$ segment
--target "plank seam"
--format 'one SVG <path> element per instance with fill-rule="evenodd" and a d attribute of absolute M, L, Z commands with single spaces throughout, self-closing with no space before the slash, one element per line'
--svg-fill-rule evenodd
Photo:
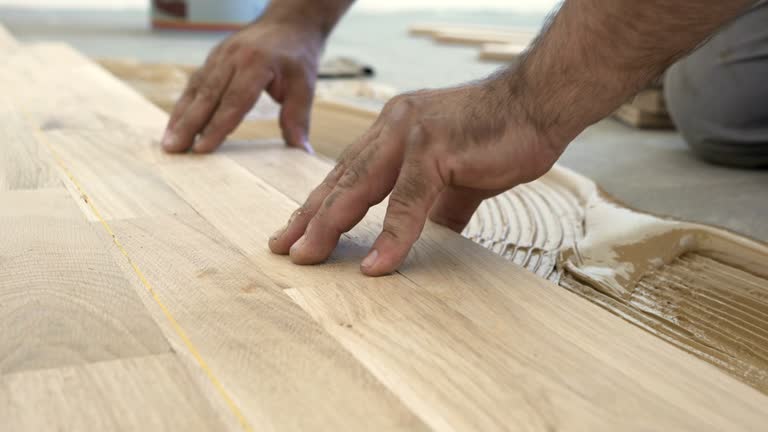
<path fill-rule="evenodd" d="M 105 230 L 111 237 L 113 242 L 124 257 L 144 287 L 158 306 L 177 335 L 183 342 L 197 363 L 238 421 L 243 429 L 248 432 L 252 432 L 253 429 L 238 406 L 223 386 L 194 344 L 160 297 L 139 267 L 132 259 L 108 223 L 101 215 L 93 201 L 86 193 L 74 175 L 57 152 L 44 131 L 33 124 L 32 129 L 41 142 L 47 147 L 56 162 L 75 187 L 77 191 Z"/>

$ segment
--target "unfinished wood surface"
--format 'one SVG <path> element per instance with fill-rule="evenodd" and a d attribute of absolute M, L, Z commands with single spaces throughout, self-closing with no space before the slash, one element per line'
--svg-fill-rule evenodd
<path fill-rule="evenodd" d="M 65 190 L 61 189 L 0 193 L 0 277 L 0 302 L 3 311 L 0 315 L 0 374 L 168 352 L 170 347 L 94 229 L 89 225 Z"/>
<path fill-rule="evenodd" d="M 424 430 L 424 424 L 337 342 L 285 295 L 275 283 L 258 272 L 257 266 L 242 255 L 193 211 L 185 211 L 174 203 L 187 205 L 157 176 L 159 168 L 149 163 L 175 159 L 161 153 L 153 135 L 116 128 L 99 125 L 84 128 L 77 118 L 51 121 L 49 116 L 32 108 L 43 129 L 38 134 L 50 145 L 77 182 L 68 177 L 63 178 L 74 199 L 91 203 L 81 207 L 101 235 L 103 243 L 112 247 L 106 256 L 114 257 L 170 340 L 175 351 L 184 359 L 207 398 L 231 397 L 247 428 L 257 430 L 350 430 L 370 427 L 376 430 Z M 111 87 L 100 85 L 100 78 L 108 75 L 103 70 L 72 67 L 73 54 L 63 47 L 37 47 L 33 55 L 50 59 L 65 57 L 58 72 L 60 78 L 78 76 L 90 83 L 98 83 L 96 90 L 108 101 L 112 95 Z M 76 85 L 58 89 L 57 101 L 70 105 L 76 97 L 89 96 L 83 103 L 98 112 L 102 103 L 91 98 L 94 93 L 79 91 Z M 195 348 L 194 354 L 154 303 L 144 281 L 158 294 Z M 224 389 L 222 396 L 214 383 L 200 382 L 198 354 Z M 109 223 L 110 232 L 106 232 L 92 210 L 92 203 Z M 112 233 L 116 236 L 131 262 L 112 243 Z M 158 115 L 158 126 L 166 120 Z M 116 80 L 110 86 L 122 87 Z"/>
<path fill-rule="evenodd" d="M 638 94 L 633 97 L 630 104 L 641 111 L 656 114 L 667 114 L 666 104 L 664 98 L 664 93 L 662 88 L 649 88 L 639 92 Z"/>
<path fill-rule="evenodd" d="M 223 424 L 200 393 L 174 354 L 163 354 L 93 363 L 84 365 L 23 372 L 0 376 L 0 415 L 3 431 L 36 431 L 53 430 L 73 432 L 102 431 L 211 431 L 223 429 Z"/>
<path fill-rule="evenodd" d="M 409 27 L 409 33 L 413 35 L 428 36 L 439 42 L 447 43 L 468 44 L 473 45 L 487 43 L 509 43 L 525 45 L 529 44 L 535 36 L 536 32 L 529 30 L 511 28 L 487 26 L 459 26 L 451 24 L 418 24 Z"/>
<path fill-rule="evenodd" d="M 504 32 L 477 30 L 449 30 L 447 31 L 438 31 L 433 36 L 434 40 L 439 43 L 456 44 L 479 45 L 490 43 L 505 44 L 513 44 L 526 46 L 532 42 L 536 35 L 534 32 L 514 31 Z"/>
<path fill-rule="evenodd" d="M 477 57 L 482 60 L 507 63 L 511 63 L 517 61 L 526 49 L 528 45 L 503 43 L 504 44 L 493 43 L 489 44 L 483 44 Z"/>
<path fill-rule="evenodd" d="M 218 396 L 228 395 L 254 429 L 294 429 L 363 430 L 431 427 L 437 430 L 506 430 L 511 427 L 534 430 L 757 430 L 768 422 L 768 398 L 698 360 L 447 230 L 429 224 L 402 271 L 385 278 L 365 278 L 356 268 L 380 227 L 383 207 L 376 207 L 361 225 L 347 235 L 327 265 L 299 268 L 265 248 L 269 234 L 279 227 L 331 165 L 296 151 L 229 145 L 217 156 L 162 155 L 154 136 L 166 120 L 149 103 L 121 97 L 126 88 L 97 67 L 57 67 L 57 75 L 71 84 L 57 89 L 56 101 L 72 105 L 79 99 L 83 118 L 71 117 L 65 127 L 42 131 L 55 148 L 66 139 L 93 143 L 87 154 L 108 159 L 121 150 L 154 173 L 153 182 L 164 183 L 196 212 L 192 214 L 153 214 L 110 221 L 116 237 L 185 331 L 224 389 Z M 173 336 L 154 306 L 151 310 L 193 376 L 199 375 L 190 347 Z M 83 188 L 105 196 L 118 186 L 91 175 Z M 105 125 L 120 119 L 122 127 L 91 129 L 83 121 L 100 118 Z M 31 108 L 42 126 L 47 118 L 43 105 Z M 54 51 L 34 54 L 54 63 L 59 55 Z M 133 268 L 125 272 L 138 289 L 142 289 Z M 284 290 L 318 322 L 313 325 Z M 137 127 L 132 126 L 128 109 L 136 109 Z M 113 245 L 111 236 L 103 235 L 103 245 Z M 117 113 L 109 113 L 109 105 L 121 107 Z M 217 394 L 205 386 L 206 397 Z"/>
<path fill-rule="evenodd" d="M 41 146 L 27 130 L 19 128 L 5 127 L 0 127 L 0 140 L 3 150 L 0 154 L 0 191 L 34 189 L 61 186 L 60 182 L 53 163 L 45 148 Z M 5 97 L 0 103 L 0 116 L 5 124 L 22 124 L 25 120 L 18 108 L 18 101 Z"/>
<path fill-rule="evenodd" d="M 768 328 L 765 319 L 768 308 L 762 298 L 768 290 L 768 279 L 759 275 L 766 262 L 767 248 L 716 228 L 646 216 L 641 223 L 624 225 L 623 234 L 606 237 L 599 242 L 604 247 L 620 247 L 636 238 L 635 228 L 642 226 L 641 232 L 649 233 L 645 244 L 646 255 L 629 254 L 626 262 L 611 261 L 625 270 L 634 267 L 634 273 L 643 274 L 647 261 L 660 263 L 634 287 L 630 281 L 610 290 L 576 281 L 571 275 L 563 279 L 563 252 L 581 248 L 582 260 L 587 258 L 585 246 L 576 247 L 588 236 L 608 232 L 628 216 L 618 211 L 596 223 L 600 210 L 614 199 L 602 199 L 594 182 L 556 166 L 552 171 L 543 177 L 485 202 L 480 208 L 463 234 L 497 254 L 584 297 L 650 333 L 709 362 L 762 392 L 768 392 L 768 358 L 762 348 Z M 663 235 L 651 238 L 649 229 L 688 234 L 688 238 L 713 236 L 726 240 L 717 248 L 729 264 L 720 264 L 710 272 L 700 268 L 695 274 L 677 263 L 672 251 L 680 251 L 674 241 L 687 237 Z M 250 153 L 246 150 L 248 143 L 229 143 L 230 157 L 262 174 L 266 178 L 279 177 L 282 169 L 278 142 L 268 145 L 276 151 Z M 291 184 L 299 197 L 301 190 L 309 190 L 322 180 L 322 174 L 311 176 L 294 176 Z M 336 120 L 328 129 L 358 134 L 363 131 L 344 126 L 344 121 Z M 603 274 L 611 274 L 610 266 L 595 262 L 581 264 Z M 710 255 L 711 251 L 700 251 L 687 240 L 688 251 L 696 257 Z M 365 112 L 349 106 L 346 110 L 356 118 L 365 117 Z M 342 106 L 325 107 L 341 118 Z M 728 295 L 718 294 L 721 285 L 712 286 L 711 280 L 719 280 Z M 739 250 L 732 247 L 738 243 L 751 244 L 750 248 Z M 718 298 L 716 308 L 707 301 L 713 295 Z M 616 288 L 632 295 L 614 296 Z M 324 172 L 318 165 L 307 172 Z M 625 209 L 633 218 L 642 214 Z M 652 280 L 659 285 L 653 288 L 645 280 Z M 368 111 L 369 122 L 377 115 Z M 336 141 L 341 142 L 345 134 L 339 133 Z M 744 266 L 757 259 L 751 269 Z"/>
<path fill-rule="evenodd" d="M 503 424 L 519 423 L 542 429 L 551 421 L 564 428 L 641 428 L 645 419 L 621 417 L 627 406 L 645 406 L 656 414 L 655 420 L 679 429 L 695 429 L 722 421 L 708 413 L 722 408 L 719 395 L 708 393 L 729 381 L 717 371 L 645 333 L 515 267 L 489 256 L 488 251 L 438 227 L 429 226 L 407 265 L 397 275 L 382 279 L 365 279 L 355 270 L 379 228 L 383 209 L 374 209 L 360 227 L 351 232 L 328 264 L 295 274 L 290 264 L 271 257 L 263 247 L 271 231 L 264 227 L 279 211 L 287 218 L 290 209 L 268 194 L 262 182 L 237 173 L 237 168 L 222 161 L 184 165 L 164 167 L 164 176 L 191 179 L 174 183 L 180 194 L 228 238 L 266 267 L 261 270 L 284 285 L 294 287 L 311 313 L 407 403 L 435 428 L 499 428 Z M 274 187 L 299 199 L 308 192 L 297 187 L 311 182 L 296 179 L 311 174 L 317 183 L 324 172 L 315 168 L 323 163 L 297 152 L 280 151 L 269 157 L 251 157 L 249 169 Z M 621 400 L 602 400 L 600 395 L 612 394 L 620 386 Z M 445 381 L 446 369 L 463 371 L 451 381 Z M 255 198 L 252 203 L 237 203 L 235 197 L 247 194 Z M 551 419 L 548 402 L 559 408 Z M 405 335 L 411 335 L 420 342 L 416 348 Z M 268 214 L 258 211 L 266 206 L 272 210 Z M 536 394 L 547 394 L 546 400 L 538 400 Z M 521 406 L 520 410 L 510 411 L 508 406 Z M 275 157 L 283 157 L 282 163 L 274 164 Z M 483 383 L 472 388 L 467 382 Z M 752 389 L 751 403 L 758 393 Z M 516 351 L 523 345 L 527 354 Z"/>
<path fill-rule="evenodd" d="M 673 129 L 674 125 L 670 117 L 665 113 L 659 114 L 650 112 L 646 112 L 630 104 L 624 104 L 613 114 L 614 118 L 629 126 L 644 129 Z"/>
<path fill-rule="evenodd" d="M 208 222 L 196 215 L 179 217 L 170 216 L 116 221 L 111 225 L 134 262 L 173 308 L 176 320 L 184 328 L 220 381 L 239 401 L 240 407 L 255 430 L 347 430 L 362 427 L 378 430 L 424 430 L 423 423 L 333 339 L 282 292 L 280 284 L 259 271 L 263 264 L 249 260 L 220 235 Z M 185 348 L 179 344 L 177 351 L 186 356 Z"/>

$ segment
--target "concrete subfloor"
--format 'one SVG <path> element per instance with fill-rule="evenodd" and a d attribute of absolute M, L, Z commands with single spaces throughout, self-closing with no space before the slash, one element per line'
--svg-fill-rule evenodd
<path fill-rule="evenodd" d="M 680 135 L 674 132 L 654 132 L 634 130 L 609 118 L 587 129 L 572 143 L 561 159 L 561 163 L 597 181 L 606 191 L 632 207 L 657 214 L 718 225 L 768 242 L 768 171 L 737 170 L 710 165 L 698 159 L 688 150 Z M 378 81 L 394 85 L 404 91 L 420 88 L 446 86 L 482 77 L 497 69 L 498 65 L 477 62 L 475 48 L 435 45 L 430 40 L 408 37 L 407 25 L 417 22 L 449 22 L 506 25 L 535 28 L 541 25 L 544 16 L 506 13 L 443 13 L 423 12 L 391 13 L 377 15 L 351 12 L 330 39 L 326 55 L 350 55 L 375 66 Z M 75 11 L 40 11 L 0 9 L 0 21 L 20 40 L 26 42 L 53 40 L 67 42 L 88 55 L 100 57 L 125 57 L 148 61 L 200 64 L 211 49 L 225 34 L 154 32 L 149 29 L 146 11 L 91 12 Z"/>

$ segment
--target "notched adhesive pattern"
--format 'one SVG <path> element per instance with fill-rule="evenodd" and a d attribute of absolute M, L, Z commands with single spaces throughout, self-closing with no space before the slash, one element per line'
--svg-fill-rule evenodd
<path fill-rule="evenodd" d="M 768 249 L 766 245 L 714 227 L 660 218 L 623 207 L 598 189 L 596 183 L 560 167 L 556 167 L 540 179 L 483 202 L 464 232 L 465 236 L 512 261 L 580 295 L 671 343 L 719 367 L 764 393 L 768 393 Z"/>

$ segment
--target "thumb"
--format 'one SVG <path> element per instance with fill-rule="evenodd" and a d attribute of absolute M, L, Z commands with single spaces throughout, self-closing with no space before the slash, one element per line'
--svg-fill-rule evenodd
<path fill-rule="evenodd" d="M 284 140 L 288 146 L 303 149 L 310 153 L 314 152 L 308 140 L 308 136 L 310 124 L 310 113 L 313 99 L 314 89 L 312 85 L 304 80 L 295 80 L 297 81 L 288 86 L 281 108 L 280 116 L 279 120 Z"/>
<path fill-rule="evenodd" d="M 434 222 L 444 226 L 456 232 L 461 232 L 469 222 L 475 212 L 484 199 L 497 194 L 486 191 L 457 187 L 449 187 L 441 193 L 431 211 L 429 218 Z"/>

